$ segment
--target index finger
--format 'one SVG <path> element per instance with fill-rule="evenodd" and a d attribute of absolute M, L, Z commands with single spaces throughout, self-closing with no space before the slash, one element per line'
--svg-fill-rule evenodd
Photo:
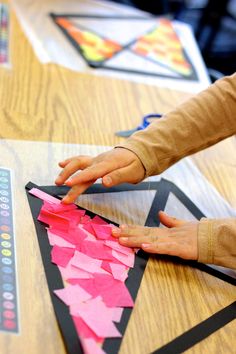
<path fill-rule="evenodd" d="M 90 181 L 87 183 L 85 183 L 81 185 L 77 185 L 72 187 L 67 194 L 62 200 L 63 203 L 68 204 L 72 203 L 76 200 L 78 196 L 84 192 L 88 187 L 94 183 L 94 181 Z"/>
<path fill-rule="evenodd" d="M 89 166 L 92 162 L 92 157 L 88 156 L 79 156 L 81 157 L 76 157 L 62 161 L 59 165 L 62 167 L 64 167 L 58 176 L 55 181 L 56 184 L 62 184 L 72 175 L 77 171 L 81 169 L 83 169 Z"/>

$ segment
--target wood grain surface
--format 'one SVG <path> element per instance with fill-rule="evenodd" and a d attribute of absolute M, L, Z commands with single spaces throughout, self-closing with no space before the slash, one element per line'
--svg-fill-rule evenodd
<path fill-rule="evenodd" d="M 43 65 L 39 63 L 20 27 L 14 13 L 11 13 L 11 56 L 12 68 L 8 70 L 0 68 L 0 118 L 1 124 L 0 139 L 9 139 L 86 144 L 111 145 L 119 143 L 123 139 L 115 137 L 114 132 L 118 130 L 129 129 L 138 125 L 142 116 L 147 113 L 154 112 L 165 113 L 189 97 L 189 94 L 130 82 L 75 73 L 55 65 Z M 158 348 L 235 300 L 235 288 L 231 285 L 202 272 L 164 258 L 149 261 L 129 324 L 122 343 L 120 354 L 146 354 Z M 17 216 L 19 225 L 22 217 L 25 221 L 20 232 L 22 238 L 17 241 L 17 251 L 19 262 L 20 313 L 21 319 L 21 332 L 19 336 L 0 333 L 0 354 L 64 354 L 65 351 L 48 293 L 46 282 L 32 220 L 29 216 L 29 209 L 24 195 L 20 158 L 17 151 L 10 151 L 8 147 L 1 144 L 0 162 L 10 159 L 18 171 L 16 198 L 21 202 L 20 206 L 21 214 Z M 210 149 L 195 155 L 193 160 L 208 179 L 229 202 L 232 206 L 236 208 L 236 191 L 235 187 L 236 169 L 235 138 L 231 138 Z M 188 353 L 235 353 L 235 320 L 189 350 Z M 42 155 L 42 169 L 34 172 L 43 176 L 44 170 Z M 33 152 L 29 152 L 29 162 L 34 159 Z M 25 314 L 30 312 L 31 323 Z"/>

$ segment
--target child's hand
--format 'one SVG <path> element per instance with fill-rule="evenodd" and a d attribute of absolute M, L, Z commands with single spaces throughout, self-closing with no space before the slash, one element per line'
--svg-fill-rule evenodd
<path fill-rule="evenodd" d="M 159 216 L 161 223 L 168 228 L 160 228 L 137 226 L 121 225 L 120 228 L 114 228 L 112 231 L 113 236 L 119 238 L 119 243 L 124 246 L 140 248 L 149 253 L 163 254 L 177 256 L 185 259 L 198 260 L 198 249 L 197 238 L 198 222 L 188 222 L 171 217 L 160 211 Z"/>
<path fill-rule="evenodd" d="M 124 183 L 130 183 L 134 184 L 143 180 L 145 175 L 145 170 L 139 158 L 132 152 L 123 148 L 116 148 L 101 154 L 96 157 L 82 156 L 73 157 L 59 163 L 59 166 L 63 168 L 63 169 L 55 181 L 57 185 L 65 184 L 71 188 L 67 195 L 63 199 L 63 203 L 70 203 L 74 202 L 76 198 L 99 178 L 102 178 L 102 182 L 105 187 L 109 187 Z M 68 179 L 71 176 L 79 170 L 83 170 L 78 174 Z"/>

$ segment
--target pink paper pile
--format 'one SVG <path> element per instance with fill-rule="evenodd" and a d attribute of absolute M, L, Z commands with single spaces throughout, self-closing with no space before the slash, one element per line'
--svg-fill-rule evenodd
<path fill-rule="evenodd" d="M 129 268 L 134 266 L 134 251 L 119 244 L 117 240 L 111 236 L 111 230 L 113 226 L 97 216 L 92 219 L 74 204 L 64 205 L 57 199 L 33 187 L 29 192 L 44 201 L 38 219 L 49 225 L 47 232 L 50 244 L 52 246 L 51 261 L 58 266 L 65 285 L 64 288 L 55 290 L 54 293 L 68 306 L 85 353 L 90 354 L 104 353 L 101 346 L 105 338 L 122 337 L 115 324 L 120 321 L 124 307 L 133 307 L 133 301 L 125 284 Z"/>

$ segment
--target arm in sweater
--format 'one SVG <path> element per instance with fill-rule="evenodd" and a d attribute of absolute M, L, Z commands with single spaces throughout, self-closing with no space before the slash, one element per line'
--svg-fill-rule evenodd
<path fill-rule="evenodd" d="M 221 140 L 236 133 L 236 74 L 218 81 L 205 91 L 196 96 L 169 113 L 159 121 L 151 124 L 148 128 L 135 134 L 119 148 L 108 151 L 95 157 L 87 156 L 74 156 L 59 163 L 62 170 L 56 180 L 57 185 L 65 183 L 71 188 L 67 196 L 63 198 L 63 203 L 71 203 L 98 178 L 102 178 L 103 186 L 110 187 L 125 182 L 138 183 L 146 176 L 160 173 L 182 158 L 216 143 Z M 119 237 L 120 242 L 128 242 L 130 246 L 135 247 L 142 246 L 142 242 L 152 242 L 145 250 L 149 252 L 164 253 L 175 255 L 189 259 L 197 259 L 202 262 L 213 263 L 229 267 L 236 268 L 236 219 L 217 220 L 203 219 L 197 224 L 193 225 L 184 221 L 179 221 L 162 214 L 167 230 L 151 228 L 143 230 L 141 226 L 121 228 L 115 236 Z M 146 233 L 150 234 L 148 238 L 143 238 Z M 71 176 L 79 170 L 78 174 Z M 157 239 L 157 243 L 152 241 Z"/>
<path fill-rule="evenodd" d="M 146 176 L 154 175 L 160 173 L 182 158 L 212 145 L 236 133 L 236 74 L 230 77 L 227 77 L 218 81 L 207 89 L 176 108 L 161 119 L 151 124 L 144 131 L 140 131 L 134 134 L 123 144 L 119 146 L 130 150 L 136 154 L 142 162 L 146 171 Z"/>
<path fill-rule="evenodd" d="M 135 134 L 128 140 L 120 146 L 133 152 L 138 156 L 146 170 L 146 176 L 154 175 L 160 173 L 182 158 L 212 145 L 223 139 L 235 134 L 236 132 L 236 74 L 218 81 L 206 90 L 183 104 L 168 114 L 162 119 L 153 123 L 146 129 Z M 199 224 L 198 231 L 198 261 L 205 263 L 212 263 L 232 268 L 236 268 L 236 219 L 220 219 L 216 220 L 206 219 L 202 219 Z"/>

